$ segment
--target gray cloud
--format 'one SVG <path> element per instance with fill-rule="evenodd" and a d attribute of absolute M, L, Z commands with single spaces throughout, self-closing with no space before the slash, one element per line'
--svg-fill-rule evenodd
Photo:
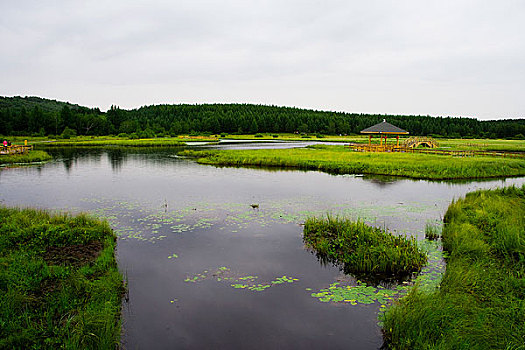
<path fill-rule="evenodd" d="M 366 1 L 242 1 L 238 0 L 212 1 L 58 1 L 36 1 L 0 2 L 0 76 L 0 95 L 38 95 L 107 109 L 112 103 L 129 108 L 151 103 L 248 102 L 358 112 L 475 116 L 482 118 L 524 117 L 525 100 L 520 96 L 525 89 L 525 2 L 507 0 L 496 3 L 491 1 Z"/>

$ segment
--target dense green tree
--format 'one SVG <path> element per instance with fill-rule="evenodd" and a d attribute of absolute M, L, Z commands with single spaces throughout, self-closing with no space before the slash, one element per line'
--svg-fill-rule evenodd
<path fill-rule="evenodd" d="M 446 137 L 479 137 L 504 138 L 525 135 L 525 119 L 481 121 L 471 118 L 359 114 L 319 111 L 285 107 L 239 104 L 167 105 L 147 106 L 131 110 L 123 110 L 114 105 L 107 112 L 62 102 L 34 97 L 0 97 L 0 134 L 26 134 L 39 133 L 42 127 L 46 134 L 55 134 L 68 127 L 83 135 L 103 135 L 121 133 L 143 135 L 177 134 L 194 132 L 227 133 L 242 132 L 246 133 L 269 132 L 300 132 L 338 134 L 357 134 L 362 130 L 385 119 L 391 123 L 409 131 L 411 135 L 440 135 Z"/>

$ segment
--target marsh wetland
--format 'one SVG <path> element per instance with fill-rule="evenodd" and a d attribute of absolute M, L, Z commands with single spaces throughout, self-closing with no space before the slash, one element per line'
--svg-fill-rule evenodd
<path fill-rule="evenodd" d="M 176 149 L 48 149 L 54 160 L 49 163 L 26 168 L 4 169 L 0 171 L 0 201 L 5 206 L 36 207 L 60 211 L 83 212 L 108 221 L 117 235 L 117 258 L 120 270 L 128 282 L 128 294 L 123 303 L 123 326 L 122 343 L 125 348 L 344 348 L 367 349 L 380 348 L 383 343 L 380 325 L 380 315 L 390 302 L 407 291 L 414 280 L 373 282 L 342 273 L 340 267 L 319 260 L 302 242 L 303 224 L 308 217 L 321 217 L 330 214 L 361 221 L 397 234 L 415 237 L 428 256 L 428 263 L 415 278 L 423 288 L 435 288 L 445 269 L 439 242 L 425 241 L 425 226 L 439 225 L 451 201 L 473 190 L 525 184 L 524 177 L 501 180 L 462 182 L 446 182 L 352 175 L 331 175 L 315 171 L 221 168 L 198 164 L 192 160 L 178 156 Z"/>

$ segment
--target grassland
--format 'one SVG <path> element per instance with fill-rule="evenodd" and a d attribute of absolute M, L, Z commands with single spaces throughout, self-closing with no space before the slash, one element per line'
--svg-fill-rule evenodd
<path fill-rule="evenodd" d="M 13 164 L 23 164 L 39 162 L 43 162 L 52 159 L 50 155 L 43 151 L 32 150 L 26 154 L 6 155 L 0 155 L 0 165 Z"/>
<path fill-rule="evenodd" d="M 355 152 L 341 146 L 320 146 L 315 148 L 297 149 L 244 150 L 198 151 L 186 150 L 180 154 L 197 158 L 198 163 L 220 166 L 257 166 L 291 168 L 310 170 L 318 170 L 335 174 L 368 174 L 400 176 L 418 179 L 431 179 L 435 180 L 456 179 L 476 179 L 498 177 L 525 176 L 525 158 L 511 158 L 480 156 L 460 157 L 448 155 L 390 153 Z"/>
<path fill-rule="evenodd" d="M 42 142 L 37 144 L 37 147 L 104 147 L 108 146 L 127 147 L 167 147 L 186 146 L 182 139 L 170 138 L 137 139 L 107 138 L 97 138 L 93 139 L 77 138 L 79 139 L 59 140 L 48 142 Z"/>
<path fill-rule="evenodd" d="M 84 216 L 54 215 L 38 210 L 5 208 L 0 206 L 0 349 L 109 349 L 118 347 L 120 336 L 120 308 L 124 287 L 114 256 L 115 237 L 108 224 Z"/>
<path fill-rule="evenodd" d="M 416 288 L 387 311 L 384 322 L 385 337 L 391 349 L 525 349 L 525 186 L 469 193 L 465 198 L 452 203 L 449 207 L 444 219 L 445 224 L 442 236 L 443 246 L 449 255 L 446 272 L 438 290 L 428 293 L 421 292 Z"/>
<path fill-rule="evenodd" d="M 359 221 L 355 222 L 345 219 L 328 216 L 324 218 L 309 217 L 305 222 L 303 234 L 303 240 L 306 246 L 315 250 L 317 254 L 322 260 L 343 265 L 346 273 L 363 274 L 378 276 L 385 278 L 394 277 L 398 278 L 419 271 L 426 262 L 426 255 L 418 249 L 417 242 L 413 239 L 394 235 L 389 232 L 368 225 Z"/>
<path fill-rule="evenodd" d="M 525 152 L 525 140 L 482 139 L 454 139 L 440 138 L 435 140 L 438 144 L 440 149 L 463 150 L 490 151 L 504 151 Z M 254 134 L 244 135 L 224 135 L 223 139 L 242 140 L 273 140 L 296 141 L 311 141 L 334 142 L 362 144 L 368 144 L 368 136 L 364 135 L 325 135 L 313 134 L 309 135 L 291 134 L 280 134 L 262 133 L 255 136 Z M 387 143 L 391 144 L 396 143 L 395 138 L 389 138 Z M 400 137 L 399 143 L 401 144 L 409 137 Z M 371 142 L 379 143 L 377 136 Z"/>
<path fill-rule="evenodd" d="M 525 140 L 512 140 L 490 139 L 436 139 L 439 145 L 439 149 L 465 150 L 484 151 L 496 151 L 519 152 L 525 152 Z"/>

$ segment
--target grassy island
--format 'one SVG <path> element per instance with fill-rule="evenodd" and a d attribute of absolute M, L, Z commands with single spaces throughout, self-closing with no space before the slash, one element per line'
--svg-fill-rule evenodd
<path fill-rule="evenodd" d="M 25 209 L 0 208 L 0 349 L 109 349 L 118 347 L 120 336 L 120 308 L 124 287 L 114 256 L 115 237 L 108 224 L 85 216 L 52 215 L 44 211 Z"/>
<path fill-rule="evenodd" d="M 0 155 L 0 165 L 11 164 L 26 164 L 30 163 L 43 162 L 52 159 L 50 155 L 43 151 L 30 151 L 26 154 L 2 155 Z"/>
<path fill-rule="evenodd" d="M 435 180 L 489 178 L 496 177 L 525 176 L 525 158 L 512 158 L 481 156 L 460 157 L 449 155 L 401 153 L 393 153 L 355 152 L 341 146 L 318 146 L 314 147 L 295 149 L 244 150 L 194 151 L 190 150 L 184 151 L 182 155 L 195 157 L 199 163 L 220 166 L 261 166 L 270 167 L 293 168 L 308 170 L 318 170 L 335 174 L 368 174 L 400 176 L 418 179 L 431 179 Z"/>
<path fill-rule="evenodd" d="M 314 249 L 319 257 L 328 262 L 342 264 L 346 273 L 364 273 L 375 276 L 388 277 L 402 277 L 420 270 L 427 260 L 426 255 L 419 249 L 415 240 L 400 236 L 394 235 L 386 231 L 367 225 L 362 222 L 354 222 L 346 219 L 334 218 L 329 216 L 325 218 L 308 218 L 305 223 L 303 239 L 307 247 Z"/>
<path fill-rule="evenodd" d="M 384 322 L 385 339 L 392 349 L 523 349 L 525 342 L 525 186 L 519 188 L 513 187 L 489 191 L 476 191 L 451 204 L 444 218 L 443 246 L 449 255 L 446 271 L 439 290 L 429 293 L 424 293 L 416 288 L 387 311 Z"/>

